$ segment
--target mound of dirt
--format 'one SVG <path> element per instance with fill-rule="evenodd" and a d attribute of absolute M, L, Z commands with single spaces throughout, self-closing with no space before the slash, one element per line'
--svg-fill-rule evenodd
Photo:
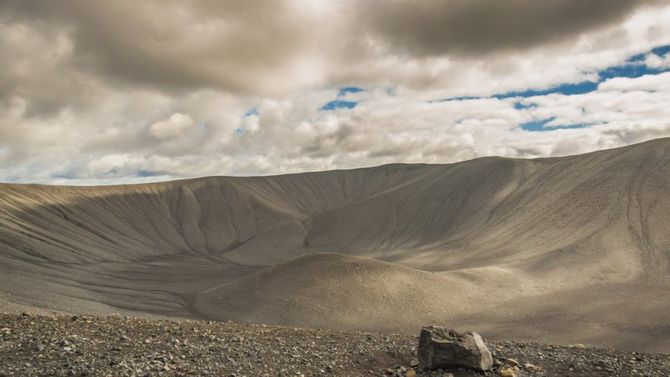
<path fill-rule="evenodd" d="M 220 320 L 231 320 L 261 323 L 297 324 L 304 326 L 349 329 L 399 330 L 415 331 L 417 324 L 466 314 L 501 301 L 504 295 L 476 288 L 470 280 L 455 276 L 417 270 L 369 258 L 330 254 L 317 254 L 298 258 L 289 262 L 267 268 L 233 282 L 207 290 L 198 295 L 195 301 L 195 309 L 207 317 Z"/>

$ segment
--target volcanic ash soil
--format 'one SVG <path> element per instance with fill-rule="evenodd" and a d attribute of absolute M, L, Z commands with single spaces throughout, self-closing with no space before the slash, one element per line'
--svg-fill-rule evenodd
<path fill-rule="evenodd" d="M 182 320 L 156 320 L 117 316 L 101 317 L 79 316 L 48 316 L 25 314 L 0 314 L 0 376 L 284 376 L 456 376 L 496 376 L 504 368 L 517 365 L 519 376 L 667 376 L 670 372 L 670 355 L 636 353 L 590 348 L 580 345 L 562 346 L 500 341 L 487 341 L 495 360 L 494 370 L 482 375 L 462 370 L 425 372 L 415 363 L 417 338 L 413 336 L 362 332 L 350 332 L 217 322 Z"/>

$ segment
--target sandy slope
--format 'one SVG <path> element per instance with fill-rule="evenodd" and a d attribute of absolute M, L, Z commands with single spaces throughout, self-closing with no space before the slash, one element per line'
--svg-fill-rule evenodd
<path fill-rule="evenodd" d="M 360 328 L 363 323 L 365 328 L 385 331 L 401 329 L 412 330 L 419 324 L 479 311 L 512 294 L 483 289 L 472 289 L 472 283 L 467 277 L 422 271 L 369 258 L 347 256 L 335 254 L 318 254 L 303 257 L 268 268 L 233 282 L 201 292 L 195 300 L 195 309 L 209 317 L 223 320 L 241 318 L 257 323 L 293 323 L 311 327 Z M 506 288 L 512 289 L 519 280 L 496 271 L 491 271 Z"/>
<path fill-rule="evenodd" d="M 413 330 L 429 319 L 479 329 L 491 335 L 621 346 L 670 351 L 670 266 L 670 139 L 661 139 L 629 147 L 564 158 L 532 160 L 485 158 L 447 165 L 392 165 L 363 169 L 253 178 L 216 177 L 156 184 L 104 187 L 63 187 L 0 184 L 0 309 L 13 310 L 35 307 L 87 313 L 129 312 L 156 315 L 218 318 L 332 327 Z"/>

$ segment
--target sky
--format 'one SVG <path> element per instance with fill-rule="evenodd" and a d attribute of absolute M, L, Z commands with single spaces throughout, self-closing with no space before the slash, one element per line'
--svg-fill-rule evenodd
<path fill-rule="evenodd" d="M 69 0 L 0 0 L 0 182 L 63 184 L 75 185 L 134 183 L 214 175 L 262 175 L 363 167 L 392 163 L 448 163 L 492 155 L 519 158 L 563 156 L 630 144 L 670 135 L 670 0 L 244 0 L 125 0 L 105 1 Z"/>

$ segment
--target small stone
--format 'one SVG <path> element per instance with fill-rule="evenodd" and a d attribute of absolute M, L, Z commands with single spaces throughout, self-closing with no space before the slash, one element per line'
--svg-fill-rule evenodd
<path fill-rule="evenodd" d="M 515 368 L 505 367 L 499 371 L 499 375 L 502 377 L 518 377 L 519 375 L 517 372 L 517 370 Z"/>
<path fill-rule="evenodd" d="M 410 362 L 410 367 L 415 368 L 419 366 L 420 365 L 419 361 L 415 358 L 413 358 Z"/>
<path fill-rule="evenodd" d="M 534 364 L 529 363 L 525 363 L 524 366 L 525 369 L 528 370 L 537 370 L 541 369 L 539 367 L 534 365 Z"/>
<path fill-rule="evenodd" d="M 405 377 L 416 377 L 417 375 L 414 369 L 408 369 L 405 375 Z"/>
<path fill-rule="evenodd" d="M 520 363 L 516 360 L 512 358 L 508 358 L 507 360 L 506 358 L 507 363 L 512 366 L 516 366 L 516 367 L 520 366 Z"/>

